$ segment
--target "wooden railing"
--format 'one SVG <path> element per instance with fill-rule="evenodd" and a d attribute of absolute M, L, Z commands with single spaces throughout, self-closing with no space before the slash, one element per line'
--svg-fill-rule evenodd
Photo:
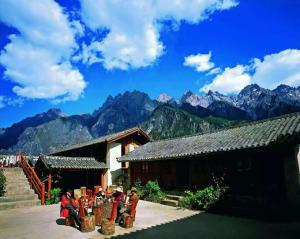
<path fill-rule="evenodd" d="M 36 173 L 32 167 L 28 163 L 24 154 L 21 154 L 20 157 L 20 165 L 23 169 L 23 170 L 29 181 L 31 189 L 32 187 L 38 195 L 39 199 L 41 200 L 41 204 L 44 204 L 45 202 L 45 185 L 38 177 Z"/>

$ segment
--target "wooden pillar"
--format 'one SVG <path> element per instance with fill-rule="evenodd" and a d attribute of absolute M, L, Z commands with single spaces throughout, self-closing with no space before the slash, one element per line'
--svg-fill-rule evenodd
<path fill-rule="evenodd" d="M 50 201 L 51 195 L 52 181 L 52 176 L 51 171 L 49 171 L 48 178 L 48 198 Z"/>
<path fill-rule="evenodd" d="M 105 189 L 105 172 L 103 169 L 101 172 L 101 186 L 104 191 Z"/>

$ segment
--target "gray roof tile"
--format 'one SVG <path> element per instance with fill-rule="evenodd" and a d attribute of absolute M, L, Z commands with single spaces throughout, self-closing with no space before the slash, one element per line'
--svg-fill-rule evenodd
<path fill-rule="evenodd" d="M 129 153 L 119 158 L 118 161 L 133 161 L 160 160 L 170 158 L 177 158 L 194 155 L 209 154 L 209 153 L 229 151 L 249 148 L 264 147 L 282 140 L 287 140 L 296 137 L 299 141 L 300 131 L 300 113 L 296 113 L 254 122 L 241 126 L 220 130 L 210 133 L 203 134 L 186 137 L 150 142 Z"/>
<path fill-rule="evenodd" d="M 100 162 L 95 159 L 96 158 L 80 157 L 73 157 L 53 156 L 40 156 L 38 160 L 43 162 L 47 169 L 77 169 L 81 170 L 96 169 L 106 169 L 108 168 L 106 164 L 104 162 Z"/>
<path fill-rule="evenodd" d="M 134 127 L 122 131 L 107 135 L 100 137 L 84 142 L 77 144 L 64 147 L 52 153 L 52 155 L 53 155 L 68 151 L 92 145 L 106 142 L 114 139 L 125 134 L 138 131 L 142 132 L 142 130 L 138 127 Z"/>

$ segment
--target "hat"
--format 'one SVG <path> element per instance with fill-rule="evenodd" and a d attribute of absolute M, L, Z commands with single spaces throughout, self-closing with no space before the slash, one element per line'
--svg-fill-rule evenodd
<path fill-rule="evenodd" d="M 134 187 L 132 187 L 131 190 L 133 192 L 137 192 L 137 189 Z"/>
<path fill-rule="evenodd" d="M 122 192 L 124 191 L 120 188 L 122 187 L 117 187 L 116 190 L 116 192 Z"/>

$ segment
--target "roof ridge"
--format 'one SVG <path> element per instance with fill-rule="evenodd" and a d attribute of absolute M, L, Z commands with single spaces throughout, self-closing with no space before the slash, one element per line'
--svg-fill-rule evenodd
<path fill-rule="evenodd" d="M 140 130 L 144 132 L 142 128 L 137 125 L 138 126 L 136 126 L 119 131 L 109 134 L 100 136 L 95 138 L 93 138 L 89 140 L 74 144 L 62 146 L 63 147 L 58 147 L 55 152 L 51 153 L 52 154 L 53 154 L 64 151 L 64 149 L 69 149 L 75 146 L 85 144 L 91 143 L 100 139 L 101 138 L 109 138 L 113 135 L 118 134 L 125 132 L 130 132 L 136 130 Z M 109 141 L 106 139 L 102 141 L 105 142 Z"/>
<path fill-rule="evenodd" d="M 260 124 L 265 122 L 269 122 L 280 119 L 288 118 L 292 117 L 296 115 L 300 115 L 300 112 L 295 112 L 287 114 L 264 119 L 260 120 L 252 121 L 243 123 L 236 125 L 223 128 L 216 129 L 212 130 L 209 132 L 205 132 L 188 135 L 183 136 L 179 136 L 171 138 L 158 140 L 152 141 L 153 142 L 161 142 L 171 140 L 186 138 L 190 138 L 192 137 L 215 133 L 232 129 L 244 127 L 254 125 Z"/>

